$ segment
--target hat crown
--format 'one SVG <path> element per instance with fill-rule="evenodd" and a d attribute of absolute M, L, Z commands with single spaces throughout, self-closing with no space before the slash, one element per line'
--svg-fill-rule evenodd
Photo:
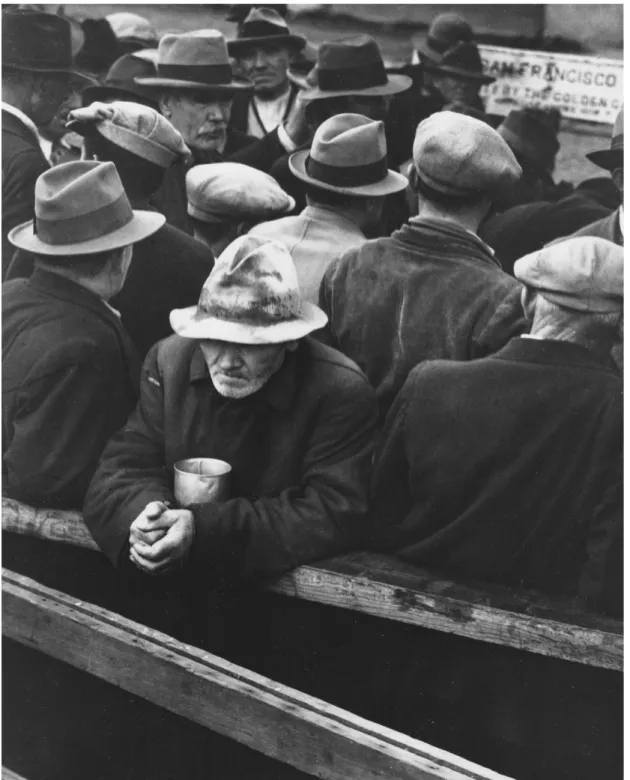
<path fill-rule="evenodd" d="M 333 41 L 324 42 L 319 47 L 317 55 L 317 69 L 331 70 L 342 69 L 350 67 L 358 69 L 367 65 L 383 64 L 383 59 L 377 42 L 370 36 L 362 34 L 354 36 L 349 36 Z"/>
<path fill-rule="evenodd" d="M 158 48 L 158 73 L 162 65 L 199 66 L 221 66 L 230 65 L 226 42 L 224 36 L 217 30 L 206 29 L 180 34 L 167 34 L 160 40 Z"/>
<path fill-rule="evenodd" d="M 133 38 L 140 40 L 151 42 L 156 41 L 158 37 L 156 29 L 147 18 L 131 12 L 115 12 L 105 17 L 118 39 Z"/>
<path fill-rule="evenodd" d="M 204 315 L 230 322 L 258 326 L 272 325 L 293 320 L 301 314 L 301 302 L 297 273 L 292 259 L 286 246 L 280 242 L 251 235 L 239 237 L 227 247 L 217 260 L 214 267 L 202 289 L 198 305 L 198 316 Z"/>
<path fill-rule="evenodd" d="M 550 125 L 551 116 L 548 121 L 541 110 L 525 108 L 512 110 L 497 129 L 499 133 L 513 150 L 523 155 L 535 163 L 543 165 L 547 169 L 553 166 L 555 156 L 560 146 L 556 133 Z"/>
<path fill-rule="evenodd" d="M 383 160 L 387 154 L 385 131 L 383 121 L 373 121 L 362 115 L 350 113 L 333 116 L 320 125 L 314 136 L 309 156 L 317 162 L 330 166 L 340 167 L 359 166 Z"/>
<path fill-rule="evenodd" d="M 460 42 L 456 43 L 444 52 L 443 57 L 437 62 L 437 67 L 442 68 L 450 68 L 473 73 L 483 73 L 483 66 L 478 47 L 472 42 Z"/>
<path fill-rule="evenodd" d="M 277 11 L 263 6 L 263 7 L 253 7 L 243 22 L 238 36 L 239 38 L 262 37 L 285 35 L 290 32 L 289 27 L 285 19 L 283 19 Z"/>
<path fill-rule="evenodd" d="M 59 16 L 25 9 L 4 12 L 2 16 L 2 65 L 27 69 L 31 68 L 40 69 L 71 68 L 73 64 L 72 39 L 72 29 L 69 21 Z"/>
<path fill-rule="evenodd" d="M 49 220 L 54 220 L 83 215 L 112 203 L 125 195 L 122 183 L 113 162 L 75 161 L 53 167 L 38 178 L 35 187 L 35 213 L 37 217 Z"/>
<path fill-rule="evenodd" d="M 104 85 L 109 86 L 118 86 L 127 88 L 135 86 L 134 77 L 150 77 L 155 76 L 156 70 L 153 64 L 145 59 L 141 59 L 131 54 L 125 54 L 114 62 L 111 67 L 105 78 Z"/>
<path fill-rule="evenodd" d="M 445 13 L 437 16 L 433 21 L 429 29 L 427 36 L 432 48 L 441 53 L 458 42 L 472 42 L 474 34 L 471 26 L 464 17 L 455 13 Z"/>

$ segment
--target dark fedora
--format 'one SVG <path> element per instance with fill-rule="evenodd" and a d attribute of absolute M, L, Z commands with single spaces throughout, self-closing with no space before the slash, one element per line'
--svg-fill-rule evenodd
<path fill-rule="evenodd" d="M 610 171 L 623 166 L 624 139 L 623 128 L 623 106 L 614 122 L 612 133 L 610 148 L 596 151 L 585 155 L 589 160 L 599 167 L 603 168 Z"/>
<path fill-rule="evenodd" d="M 134 102 L 156 109 L 158 107 L 154 91 L 134 82 L 135 77 L 150 77 L 156 75 L 156 69 L 153 64 L 145 59 L 138 58 L 133 54 L 126 54 L 114 62 L 107 75 L 102 85 L 86 87 L 81 94 L 83 106 L 87 106 L 96 101 L 120 100 Z"/>
<path fill-rule="evenodd" d="M 243 4 L 242 3 L 229 5 L 227 8 L 227 12 L 225 16 L 225 20 L 242 24 L 251 10 L 257 7 L 256 5 Z M 276 11 L 283 19 L 288 15 L 288 4 L 266 4 L 265 7 Z"/>
<path fill-rule="evenodd" d="M 514 152 L 549 173 L 553 170 L 556 155 L 560 146 L 557 135 L 543 111 L 539 109 L 527 108 L 515 109 L 509 113 L 497 130 Z"/>
<path fill-rule="evenodd" d="M 2 67 L 39 72 L 66 73 L 89 82 L 94 81 L 89 75 L 78 70 L 73 60 L 73 42 L 72 27 L 69 21 L 59 16 L 25 9 L 8 11 L 2 14 Z"/>
<path fill-rule="evenodd" d="M 296 74 L 289 71 L 289 78 L 299 86 L 306 87 L 302 97 L 306 100 L 313 100 L 350 95 L 383 96 L 393 95 L 404 91 L 412 85 L 411 77 L 400 75 L 388 75 L 377 43 L 372 37 L 365 35 L 357 35 L 335 41 L 322 43 L 317 52 L 316 64 L 305 81 L 303 74 Z"/>
<path fill-rule="evenodd" d="M 264 44 L 283 46 L 296 50 L 300 50 L 306 45 L 306 39 L 302 36 L 292 34 L 286 21 L 273 9 L 266 7 L 259 7 L 251 10 L 239 28 L 238 37 L 227 44 L 230 56 L 237 58 L 244 49 Z"/>
<path fill-rule="evenodd" d="M 420 41 L 413 40 L 416 50 L 422 59 L 437 63 L 447 50 L 460 42 L 468 43 L 473 41 L 474 35 L 472 27 L 461 15 L 454 13 L 445 13 L 437 16 L 433 21 L 424 39 Z"/>
<path fill-rule="evenodd" d="M 123 54 L 115 34 L 109 22 L 104 18 L 88 18 L 81 22 L 85 40 L 83 47 L 76 56 L 76 62 L 78 66 L 94 74 L 101 75 L 107 72 L 115 60 Z"/>
<path fill-rule="evenodd" d="M 460 42 L 449 48 L 436 63 L 425 63 L 426 71 L 473 80 L 485 84 L 493 83 L 496 79 L 483 73 L 483 66 L 478 48 L 473 42 Z"/>

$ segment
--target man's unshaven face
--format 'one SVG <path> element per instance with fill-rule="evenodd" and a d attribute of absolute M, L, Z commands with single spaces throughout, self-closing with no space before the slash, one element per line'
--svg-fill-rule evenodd
<path fill-rule="evenodd" d="M 288 344 L 258 345 L 245 345 L 213 340 L 202 340 L 200 345 L 213 385 L 220 395 L 233 399 L 240 399 L 253 394 L 262 388 L 282 366 Z"/>
<path fill-rule="evenodd" d="M 161 104 L 162 112 L 181 134 L 186 144 L 193 149 L 222 152 L 227 138 L 227 129 L 231 114 L 232 100 L 230 95 L 218 93 L 214 94 L 204 91 L 184 90 L 179 93 L 163 96 Z"/>

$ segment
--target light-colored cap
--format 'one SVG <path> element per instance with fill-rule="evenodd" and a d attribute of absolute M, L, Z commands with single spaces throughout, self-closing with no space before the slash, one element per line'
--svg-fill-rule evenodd
<path fill-rule="evenodd" d="M 252 218 L 271 219 L 292 211 L 295 207 L 295 201 L 281 188 L 273 177 L 249 166 L 238 163 L 223 162 L 193 166 L 186 175 L 186 185 L 188 204 L 187 210 L 191 217 L 205 222 L 242 221 Z"/>
<path fill-rule="evenodd" d="M 621 312 L 623 305 L 623 248 L 612 242 L 598 237 L 575 237 L 549 246 L 521 258 L 514 265 L 515 277 L 528 286 L 537 290 L 548 300 L 566 308 L 593 313 Z"/>
<path fill-rule="evenodd" d="M 286 245 L 274 240 L 246 234 L 238 238 L 228 246 L 216 261 L 213 269 L 203 287 L 197 306 L 173 310 L 170 315 L 170 323 L 175 333 L 185 338 L 218 340 L 230 343 L 255 344 L 268 344 L 281 343 L 301 338 L 325 325 L 328 318 L 320 308 L 301 299 L 296 269 Z"/>
<path fill-rule="evenodd" d="M 426 186 L 440 193 L 465 198 L 473 196 L 495 193 L 517 182 L 522 174 L 522 170 L 509 146 L 497 131 L 484 122 L 463 114 L 447 111 L 432 114 L 418 125 L 413 146 L 413 162 L 419 178 Z"/>
<path fill-rule="evenodd" d="M 168 120 L 152 108 L 136 103 L 121 101 L 115 101 L 109 104 L 94 102 L 89 107 L 74 110 L 69 115 L 68 129 L 86 136 L 92 127 L 113 143 L 150 162 L 167 169 L 175 162 L 188 156 L 190 152 L 181 135 Z"/>
<path fill-rule="evenodd" d="M 152 25 L 150 21 L 144 17 L 134 13 L 128 12 L 115 12 L 105 17 L 109 23 L 114 33 L 119 40 L 129 39 L 153 43 L 159 39 L 156 28 Z"/>

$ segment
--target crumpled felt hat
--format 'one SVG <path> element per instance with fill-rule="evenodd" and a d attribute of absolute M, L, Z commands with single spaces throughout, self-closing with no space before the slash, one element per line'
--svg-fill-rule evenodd
<path fill-rule="evenodd" d="M 575 237 L 550 245 L 517 260 L 514 266 L 514 276 L 526 285 L 539 291 L 546 299 L 563 307 L 579 311 L 595 313 L 608 313 L 621 311 L 623 307 L 623 248 L 612 242 L 598 237 Z"/>
<path fill-rule="evenodd" d="M 297 274 L 291 255 L 285 245 L 275 240 L 249 235 L 238 237 L 222 252 L 203 287 L 197 306 L 173 310 L 170 315 L 170 323 L 175 333 L 184 338 L 221 340 L 226 342 L 257 345 L 282 343 L 302 338 L 327 324 L 327 316 L 319 307 L 301 299 Z"/>
<path fill-rule="evenodd" d="M 138 14 L 125 11 L 121 11 L 109 14 L 105 17 L 117 38 L 122 41 L 131 41 L 139 43 L 148 47 L 157 46 L 159 39 L 156 28 L 148 19 Z"/>
<path fill-rule="evenodd" d="M 72 256 L 96 253 L 125 247 L 150 236 L 165 224 L 165 217 L 155 212 L 132 209 L 115 166 L 112 162 L 85 161 L 64 162 L 39 175 L 35 185 L 34 219 L 18 226 L 9 232 L 8 239 L 16 247 L 35 254 L 68 258 L 70 265 Z"/>
<path fill-rule="evenodd" d="M 371 120 L 360 114 L 347 113 L 333 116 L 320 125 L 315 134 L 310 149 L 293 153 L 289 159 L 289 167 L 294 176 L 310 185 L 326 190 L 359 197 L 378 197 L 398 192 L 406 188 L 408 181 L 403 175 L 388 168 L 384 122 Z"/>
<path fill-rule="evenodd" d="M 157 72 L 156 77 L 135 77 L 136 83 L 148 87 L 159 88 L 190 89 L 231 94 L 240 90 L 254 89 L 251 81 L 234 79 L 230 60 L 224 36 L 217 30 L 206 29 L 180 34 L 165 34 L 158 45 Z"/>
<path fill-rule="evenodd" d="M 269 174 L 240 163 L 223 162 L 193 166 L 186 174 L 187 206 L 188 214 L 195 219 L 211 223 L 230 221 L 237 222 L 253 218 L 260 219 L 273 219 L 291 212 L 295 207 L 295 202 Z"/>
<path fill-rule="evenodd" d="M 496 79 L 483 73 L 483 66 L 478 47 L 473 42 L 459 42 L 446 51 L 437 62 L 427 62 L 424 67 L 428 72 L 472 80 L 484 84 L 494 83 Z"/>
<path fill-rule="evenodd" d="M 228 42 L 227 45 L 230 56 L 238 58 L 243 49 L 253 46 L 264 44 L 272 44 L 283 45 L 296 50 L 302 49 L 306 43 L 306 39 L 302 36 L 296 35 L 292 33 L 286 21 L 273 9 L 263 6 L 252 8 L 240 26 L 237 38 Z"/>
<path fill-rule="evenodd" d="M 76 109 L 69 114 L 70 121 L 66 124 L 67 129 L 85 136 L 93 129 L 116 145 L 162 168 L 168 168 L 177 161 L 185 159 L 191 152 L 184 142 L 181 134 L 167 119 L 154 109 L 134 102 L 115 101 L 107 104 L 96 102 L 85 108 Z"/>
<path fill-rule="evenodd" d="M 94 101 L 117 100 L 136 102 L 158 109 L 158 105 L 154 91 L 135 83 L 135 77 L 156 76 L 156 68 L 146 57 L 139 57 L 135 53 L 123 55 L 114 62 L 106 76 L 102 85 L 89 86 L 82 90 L 81 95 L 83 106 L 88 106 Z"/>
<path fill-rule="evenodd" d="M 596 165 L 610 171 L 623 166 L 624 139 L 623 122 L 623 106 L 617 116 L 613 125 L 610 148 L 595 151 L 586 155 L 587 158 Z"/>
<path fill-rule="evenodd" d="M 412 42 L 416 50 L 424 59 L 434 63 L 438 61 L 448 49 L 460 42 L 472 42 L 474 38 L 473 29 L 464 17 L 456 13 L 441 13 L 433 20 L 425 37 L 421 39 L 414 36 Z"/>
<path fill-rule="evenodd" d="M 414 166 L 420 180 L 429 188 L 444 194 L 465 198 L 486 193 L 496 193 L 517 182 L 522 174 L 522 170 L 509 146 L 497 131 L 484 122 L 470 116 L 448 111 L 435 112 L 417 126 L 413 147 L 413 158 Z"/>
<path fill-rule="evenodd" d="M 560 147 L 557 134 L 550 121 L 547 121 L 541 109 L 524 107 L 510 111 L 496 130 L 508 144 L 511 149 L 544 170 L 549 172 L 553 170 L 556 155 Z"/>

